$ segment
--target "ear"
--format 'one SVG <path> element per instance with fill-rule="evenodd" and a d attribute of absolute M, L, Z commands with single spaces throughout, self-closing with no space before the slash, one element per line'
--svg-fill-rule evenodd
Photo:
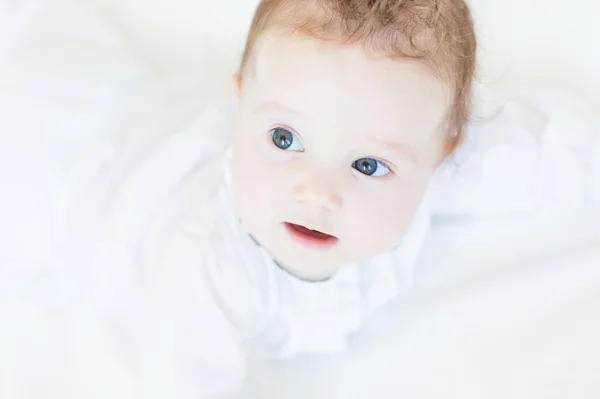
<path fill-rule="evenodd" d="M 237 72 L 232 75 L 232 81 L 233 87 L 235 92 L 238 97 L 240 96 L 241 86 L 241 76 L 240 72 Z"/>

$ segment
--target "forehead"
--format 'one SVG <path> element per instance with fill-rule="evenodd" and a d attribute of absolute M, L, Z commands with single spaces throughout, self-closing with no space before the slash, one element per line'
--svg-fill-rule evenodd
<path fill-rule="evenodd" d="M 445 118 L 450 105 L 448 87 L 436 78 L 426 65 L 415 60 L 404 59 L 394 60 L 384 57 L 366 53 L 361 45 L 338 45 L 302 37 L 266 35 L 257 43 L 245 83 L 249 88 L 248 100 L 257 103 L 275 102 L 311 118 L 343 128 L 359 131 L 376 129 L 396 133 L 400 131 L 419 132 L 423 136 L 437 133 Z"/>

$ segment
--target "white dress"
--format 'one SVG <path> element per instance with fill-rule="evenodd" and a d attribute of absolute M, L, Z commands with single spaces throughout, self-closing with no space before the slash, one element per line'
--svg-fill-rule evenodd
<path fill-rule="evenodd" d="M 64 315 L 64 324 L 55 324 L 56 336 L 68 330 L 71 338 L 53 342 L 52 352 L 30 351 L 30 339 L 21 339 L 0 362 L 11 374 L 3 380 L 6 398 L 36 398 L 18 383 L 34 386 L 39 378 L 49 397 L 196 398 L 236 397 L 245 377 L 245 358 L 250 348 L 278 357 L 343 351 L 352 336 L 375 310 L 410 290 L 414 262 L 434 218 L 481 217 L 509 212 L 553 212 L 580 207 L 600 199 L 600 131 L 594 118 L 567 109 L 547 96 L 513 103 L 497 100 L 481 87 L 476 88 L 476 114 L 465 135 L 465 142 L 438 170 L 408 233 L 396 249 L 363 263 L 346 265 L 325 283 L 301 282 L 277 267 L 269 256 L 242 230 L 232 210 L 228 178 L 227 149 L 231 131 L 229 111 L 200 103 L 162 110 L 159 103 L 153 111 L 160 112 L 120 142 L 95 143 L 96 158 L 81 157 L 82 170 L 94 170 L 94 181 L 86 183 L 69 211 L 68 240 L 61 240 L 62 268 L 40 284 L 36 279 L 36 295 L 31 297 L 14 287 L 35 286 L 31 275 L 10 274 L 10 290 L 4 292 L 8 301 L 25 301 L 41 304 L 48 321 L 56 322 L 56 314 Z M 31 365 L 55 364 L 52 380 Z M 165 126 L 179 126 L 176 132 L 165 133 Z M 14 331 L 29 331 L 33 324 Z M 110 165 L 103 169 L 92 165 Z"/>

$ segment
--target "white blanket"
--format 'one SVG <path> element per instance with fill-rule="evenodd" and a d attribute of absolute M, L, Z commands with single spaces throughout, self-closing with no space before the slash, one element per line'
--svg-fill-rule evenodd
<path fill-rule="evenodd" d="M 132 270 L 116 270 L 85 255 L 93 253 L 92 230 L 73 238 L 69 224 L 91 225 L 112 189 L 125 183 L 130 172 L 159 147 L 167 145 L 171 134 L 197 122 L 212 94 L 163 75 L 94 10 L 67 2 L 5 1 L 0 3 L 0 223 L 0 398 L 38 399 L 60 391 L 62 397 L 134 398 L 137 391 L 131 348 L 137 344 L 135 336 L 115 328 L 135 319 L 135 292 L 127 292 L 134 277 Z M 599 398 L 596 376 L 600 373 L 600 289 L 600 211 L 592 208 L 573 217 L 560 217 L 550 220 L 489 220 L 459 225 L 449 222 L 435 230 L 425 249 L 414 295 L 384 309 L 357 337 L 350 353 L 337 358 L 301 359 L 275 365 L 256 360 L 248 390 L 264 398 L 361 398 L 365 397 L 456 398 Z M 122 224 L 139 228 L 142 214 L 123 216 Z M 108 293 L 100 300 L 88 291 Z"/>

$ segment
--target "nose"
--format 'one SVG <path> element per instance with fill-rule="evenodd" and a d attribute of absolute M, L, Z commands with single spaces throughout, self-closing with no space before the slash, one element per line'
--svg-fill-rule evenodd
<path fill-rule="evenodd" d="M 300 203 L 306 204 L 322 208 L 328 211 L 337 211 L 342 207 L 343 201 L 341 195 L 336 191 L 335 186 L 330 180 L 322 178 L 310 178 L 301 183 L 296 185 L 293 190 L 294 198 Z"/>

